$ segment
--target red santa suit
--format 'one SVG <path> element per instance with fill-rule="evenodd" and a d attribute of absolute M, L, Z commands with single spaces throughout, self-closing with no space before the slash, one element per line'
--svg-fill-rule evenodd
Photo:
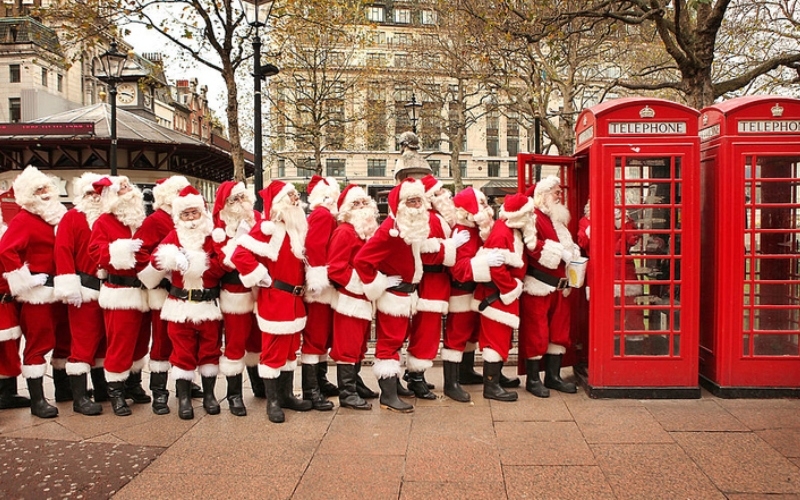
<path fill-rule="evenodd" d="M 480 343 L 484 361 L 494 363 L 507 361 L 511 343 L 513 330 L 519 326 L 519 297 L 522 292 L 522 281 L 525 271 L 524 244 L 520 228 L 524 226 L 533 207 L 532 202 L 522 194 L 507 196 L 499 215 L 499 219 L 495 222 L 489 235 L 476 257 L 482 256 L 493 250 L 501 253 L 505 259 L 505 265 L 490 268 L 491 283 L 478 283 L 475 292 L 475 299 L 479 301 L 479 307 L 481 324 Z"/>
<path fill-rule="evenodd" d="M 96 195 L 92 183 L 100 179 L 100 175 L 92 173 L 85 173 L 73 183 L 75 195 L 74 208 L 70 209 L 62 219 L 57 232 L 55 246 L 56 276 L 54 282 L 56 296 L 67 302 L 69 323 L 72 337 L 71 351 L 65 367 L 68 375 L 79 375 L 87 373 L 94 367 L 101 367 L 105 353 L 105 329 L 102 310 L 98 301 L 103 275 L 88 251 L 91 229 L 100 214 L 99 200 L 85 199 L 86 195 Z"/>
<path fill-rule="evenodd" d="M 170 369 L 169 358 L 172 351 L 172 345 L 167 330 L 167 322 L 161 318 L 161 310 L 167 297 L 170 281 L 169 273 L 157 270 L 148 262 L 147 266 L 138 273 L 139 280 L 147 287 L 149 312 L 143 315 L 143 327 L 150 323 L 152 339 L 149 354 L 149 366 L 151 373 L 165 373 Z M 174 228 L 172 217 L 172 202 L 181 190 L 190 184 L 184 176 L 173 176 L 168 178 L 159 180 L 153 190 L 154 201 L 153 206 L 154 212 L 145 218 L 140 228 L 136 232 L 133 238 L 142 240 L 142 245 L 137 256 L 137 261 L 149 261 L 155 249 Z"/>
<path fill-rule="evenodd" d="M 15 301 L 6 281 L 1 275 L 5 273 L 0 267 L 0 379 L 15 378 L 21 374 L 21 362 L 19 354 L 19 340 L 22 334 L 19 324 L 19 303 Z M 0 238 L 5 233 L 7 226 L 2 220 L 2 214 L 0 214 Z"/>
<path fill-rule="evenodd" d="M 141 246 L 141 240 L 133 238 L 144 219 L 144 209 L 132 216 L 111 213 L 121 183 L 127 183 L 127 178 L 119 177 L 112 179 L 106 177 L 94 183 L 96 189 L 102 193 L 105 213 L 100 216 L 93 226 L 89 244 L 89 254 L 107 274 L 107 281 L 101 286 L 99 302 L 104 312 L 107 340 L 107 350 L 104 365 L 107 382 L 124 382 L 132 371 L 138 372 L 142 369 L 149 341 L 149 324 L 143 325 L 143 314 L 148 311 L 148 297 L 137 276 L 137 253 Z"/>
<path fill-rule="evenodd" d="M 257 322 L 262 333 L 262 348 L 258 374 L 265 379 L 278 379 L 281 371 L 292 372 L 296 369 L 296 353 L 300 346 L 300 336 L 307 323 L 305 305 L 302 299 L 305 280 L 305 268 L 303 252 L 303 235 L 296 235 L 297 241 L 293 240 L 283 220 L 266 220 L 257 225 L 249 234 L 240 238 L 231 259 L 239 273 L 244 286 L 251 287 L 259 284 L 256 309 Z M 260 193 L 264 200 L 264 214 L 270 213 L 273 206 L 284 200 L 295 189 L 291 185 L 278 181 L 273 181 Z"/>
<path fill-rule="evenodd" d="M 8 283 L 10 291 L 22 305 L 20 315 L 21 328 L 26 341 L 23 353 L 22 375 L 26 378 L 42 378 L 46 370 L 45 357 L 56 345 L 56 332 L 57 316 L 66 310 L 55 295 L 52 281 L 55 274 L 55 263 L 54 252 L 56 227 L 67 210 L 55 201 L 47 220 L 27 209 L 37 205 L 36 190 L 48 186 L 50 197 L 57 196 L 57 191 L 51 179 L 33 167 L 28 167 L 14 180 L 14 191 L 17 203 L 23 208 L 8 224 L 8 228 L 0 243 L 0 263 L 5 271 L 4 276 Z"/>

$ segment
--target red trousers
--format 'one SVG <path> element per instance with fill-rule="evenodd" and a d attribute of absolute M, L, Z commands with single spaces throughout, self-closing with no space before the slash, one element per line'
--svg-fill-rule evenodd
<path fill-rule="evenodd" d="M 376 317 L 376 337 L 377 337 L 375 358 L 387 360 L 389 359 L 400 360 L 399 353 L 410 329 L 410 319 L 407 317 L 396 317 L 377 310 Z"/>
<path fill-rule="evenodd" d="M 469 342 L 476 343 L 479 341 L 480 327 L 480 322 L 479 313 L 472 311 L 449 313 L 446 319 L 446 324 L 443 347 L 449 349 L 463 352 Z"/>
<path fill-rule="evenodd" d="M 552 343 L 569 348 L 571 344 L 570 335 L 570 308 L 567 300 L 559 290 L 544 296 L 539 296 L 523 293 L 520 299 L 521 306 L 520 310 L 519 347 L 521 359 L 528 359 L 546 354 L 548 345 Z"/>
<path fill-rule="evenodd" d="M 329 304 L 311 302 L 313 303 L 306 303 L 307 319 L 307 323 L 302 335 L 302 346 L 301 350 L 302 354 L 313 355 L 326 355 L 331 346 L 333 329 L 333 310 Z"/>
<path fill-rule="evenodd" d="M 210 320 L 198 323 L 188 322 L 181 323 L 177 322 L 168 322 L 167 331 L 173 347 L 169 360 L 172 365 L 182 370 L 191 371 L 202 365 L 218 365 L 221 352 L 220 320 Z"/>
<path fill-rule="evenodd" d="M 172 342 L 168 333 L 168 322 L 160 318 L 160 309 L 152 309 L 150 312 L 150 322 L 152 340 L 150 348 L 150 361 L 169 361 L 173 349 Z"/>
<path fill-rule="evenodd" d="M 55 330 L 57 310 L 52 306 L 56 304 L 35 304 L 23 303 L 20 312 L 20 324 L 25 340 L 25 346 L 23 352 L 23 366 L 45 365 L 45 355 L 54 349 L 56 343 Z M 64 357 L 68 355 L 68 350 Z"/>
<path fill-rule="evenodd" d="M 55 345 L 53 351 L 52 358 L 66 360 L 69 356 L 71 352 L 71 325 L 69 319 L 67 305 L 62 303 L 51 303 L 54 321 L 55 335 Z"/>
<path fill-rule="evenodd" d="M 103 317 L 103 312 L 96 300 L 82 303 L 80 307 L 68 306 L 68 312 L 70 331 L 72 335 L 70 355 L 67 359 L 69 363 L 85 363 L 93 367 L 96 359 L 104 358 L 106 349 L 105 336 L 105 327 Z"/>
<path fill-rule="evenodd" d="M 344 315 L 334 311 L 333 318 L 333 345 L 330 354 L 332 359 L 340 363 L 355 364 L 361 362 L 364 358 L 367 348 L 370 333 L 371 321 Z"/>
<path fill-rule="evenodd" d="M 300 342 L 301 336 L 300 332 L 292 334 L 280 335 L 275 335 L 262 332 L 262 347 L 260 363 L 274 369 L 279 369 L 283 367 L 288 363 L 297 361 L 296 353 L 300 346 Z"/>
<path fill-rule="evenodd" d="M 437 354 L 442 333 L 442 313 L 423 311 L 419 311 L 412 317 L 409 335 L 408 353 L 418 359 L 423 360 L 433 360 Z"/>
<path fill-rule="evenodd" d="M 505 363 L 508 359 L 508 354 L 511 347 L 513 332 L 511 327 L 493 320 L 481 315 L 480 320 L 480 328 L 479 343 L 482 350 L 491 349 L 498 353 L 502 358 Z"/>
<path fill-rule="evenodd" d="M 110 373 L 121 374 L 131 369 L 134 360 L 142 359 L 134 355 L 140 342 L 139 338 L 143 336 L 141 332 L 143 323 L 146 325 L 147 337 L 149 341 L 149 325 L 143 321 L 143 312 L 136 310 L 124 310 L 104 309 L 104 316 L 107 338 L 107 352 L 104 364 L 105 370 Z"/>
<path fill-rule="evenodd" d="M 260 352 L 261 348 L 261 335 L 258 329 L 254 313 L 241 314 L 223 313 L 224 327 L 224 333 L 225 355 L 229 360 L 236 361 L 242 359 L 245 355 L 247 351 L 254 352 Z"/>
<path fill-rule="evenodd" d="M 0 377 L 15 378 L 21 374 L 21 363 L 19 353 L 20 339 L 13 339 L 6 341 L 0 342 Z"/>

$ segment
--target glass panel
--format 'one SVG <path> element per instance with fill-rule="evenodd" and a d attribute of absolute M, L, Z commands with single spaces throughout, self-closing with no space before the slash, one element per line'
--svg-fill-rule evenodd
<path fill-rule="evenodd" d="M 620 356 L 620 335 L 614 335 L 613 339 L 614 345 L 614 356 Z"/>
<path fill-rule="evenodd" d="M 625 356 L 640 356 L 645 354 L 644 349 L 645 339 L 645 335 L 625 335 Z"/>
<path fill-rule="evenodd" d="M 771 335 L 765 334 L 757 334 L 753 336 L 754 352 L 752 353 L 756 356 L 798 356 L 798 335 L 791 335 L 775 334 Z"/>
<path fill-rule="evenodd" d="M 677 310 L 673 312 L 673 317 L 672 330 L 676 332 L 680 331 L 681 327 L 680 322 L 680 310 Z M 676 288 L 678 288 L 677 285 Z"/>
<path fill-rule="evenodd" d="M 744 335 L 743 336 L 743 355 L 745 356 L 749 356 L 750 354 L 750 336 L 746 334 Z"/>
<path fill-rule="evenodd" d="M 773 308 L 765 309 L 757 308 L 753 310 L 753 319 L 754 321 L 753 330 L 775 330 L 779 331 L 798 330 L 798 324 L 797 309 L 793 308 Z"/>
<path fill-rule="evenodd" d="M 681 336 L 677 334 L 673 336 L 673 356 L 680 356 L 680 340 Z"/>

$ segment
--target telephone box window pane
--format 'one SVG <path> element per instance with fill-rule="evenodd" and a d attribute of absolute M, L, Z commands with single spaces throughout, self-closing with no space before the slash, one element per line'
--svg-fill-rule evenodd
<path fill-rule="evenodd" d="M 743 356 L 750 356 L 750 336 L 746 334 L 744 335 L 743 336 Z"/>
<path fill-rule="evenodd" d="M 625 356 L 640 356 L 646 354 L 644 349 L 645 339 L 645 335 L 625 335 Z"/>
<path fill-rule="evenodd" d="M 614 335 L 613 339 L 614 345 L 614 356 L 620 356 L 621 354 L 620 349 L 620 345 L 621 339 L 620 335 Z"/>
<path fill-rule="evenodd" d="M 673 311 L 673 318 L 672 331 L 676 332 L 680 331 L 681 326 L 680 323 L 680 310 L 675 310 L 677 311 Z M 678 292 L 678 296 L 679 298 L 679 294 Z"/>
<path fill-rule="evenodd" d="M 753 315 L 754 325 L 752 331 L 762 331 L 766 330 L 775 331 L 794 331 L 798 329 L 798 310 L 790 307 L 782 308 L 770 307 L 772 308 L 753 308 Z M 761 296 L 765 299 L 769 298 Z"/>
<path fill-rule="evenodd" d="M 753 336 L 753 356 L 798 356 L 798 335 L 771 334 L 757 334 Z"/>
<path fill-rule="evenodd" d="M 681 336 L 677 334 L 673 336 L 673 351 L 672 355 L 675 356 L 680 356 L 680 340 Z"/>

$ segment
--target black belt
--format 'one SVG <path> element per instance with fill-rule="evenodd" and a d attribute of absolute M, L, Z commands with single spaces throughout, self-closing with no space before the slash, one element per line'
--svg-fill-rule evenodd
<path fill-rule="evenodd" d="M 473 292 L 477 287 L 477 283 L 473 281 L 467 282 L 460 282 L 455 280 L 451 280 L 451 287 L 460 290 L 469 292 Z"/>
<path fill-rule="evenodd" d="M 163 278 L 156 287 L 156 288 L 160 288 L 169 291 L 172 285 L 171 284 L 170 280 L 167 278 Z"/>
<path fill-rule="evenodd" d="M 272 286 L 277 289 L 290 293 L 295 296 L 301 296 L 304 294 L 305 288 L 304 286 L 295 286 L 285 282 L 278 280 L 273 279 Z"/>
<path fill-rule="evenodd" d="M 142 288 L 142 283 L 138 278 L 131 276 L 126 276 L 111 274 L 109 274 L 107 280 L 108 283 L 113 285 L 126 287 L 133 288 Z"/>
<path fill-rule="evenodd" d="M 5 293 L 1 295 L 0 296 L 0 303 L 6 303 L 13 302 L 14 300 L 14 296 L 9 293 Z"/>
<path fill-rule="evenodd" d="M 243 285 L 238 271 L 231 271 L 222 276 L 220 282 L 224 284 L 233 285 Z"/>
<path fill-rule="evenodd" d="M 388 291 L 407 293 L 412 293 L 416 291 L 418 286 L 417 284 L 406 282 L 401 282 L 400 284 L 392 287 L 388 287 L 387 290 Z"/>
<path fill-rule="evenodd" d="M 559 278 L 551 275 L 532 266 L 527 267 L 526 274 L 555 288 L 558 290 L 569 288 L 569 282 L 567 277 Z"/>
<path fill-rule="evenodd" d="M 43 284 L 43 286 L 52 287 L 54 287 L 54 276 L 48 274 L 46 280 Z M 31 275 L 41 274 L 45 274 L 43 273 L 39 273 L 31 271 Z"/>
<path fill-rule="evenodd" d="M 81 272 L 77 272 L 80 278 L 80 282 L 83 287 L 89 288 L 94 290 L 99 291 L 101 287 L 102 281 L 98 278 L 89 274 Z"/>
<path fill-rule="evenodd" d="M 498 290 L 494 292 L 482 300 L 477 309 L 480 311 L 486 310 L 485 309 L 500 298 L 500 294 Z"/>
<path fill-rule="evenodd" d="M 425 265 L 424 263 L 423 268 L 423 272 L 428 273 L 441 273 L 445 271 L 445 266 L 440 264 L 441 265 Z"/>
<path fill-rule="evenodd" d="M 217 299 L 219 296 L 219 288 L 205 289 L 192 289 L 188 290 L 171 286 L 169 292 L 172 297 L 193 302 L 198 302 L 211 301 Z"/>

